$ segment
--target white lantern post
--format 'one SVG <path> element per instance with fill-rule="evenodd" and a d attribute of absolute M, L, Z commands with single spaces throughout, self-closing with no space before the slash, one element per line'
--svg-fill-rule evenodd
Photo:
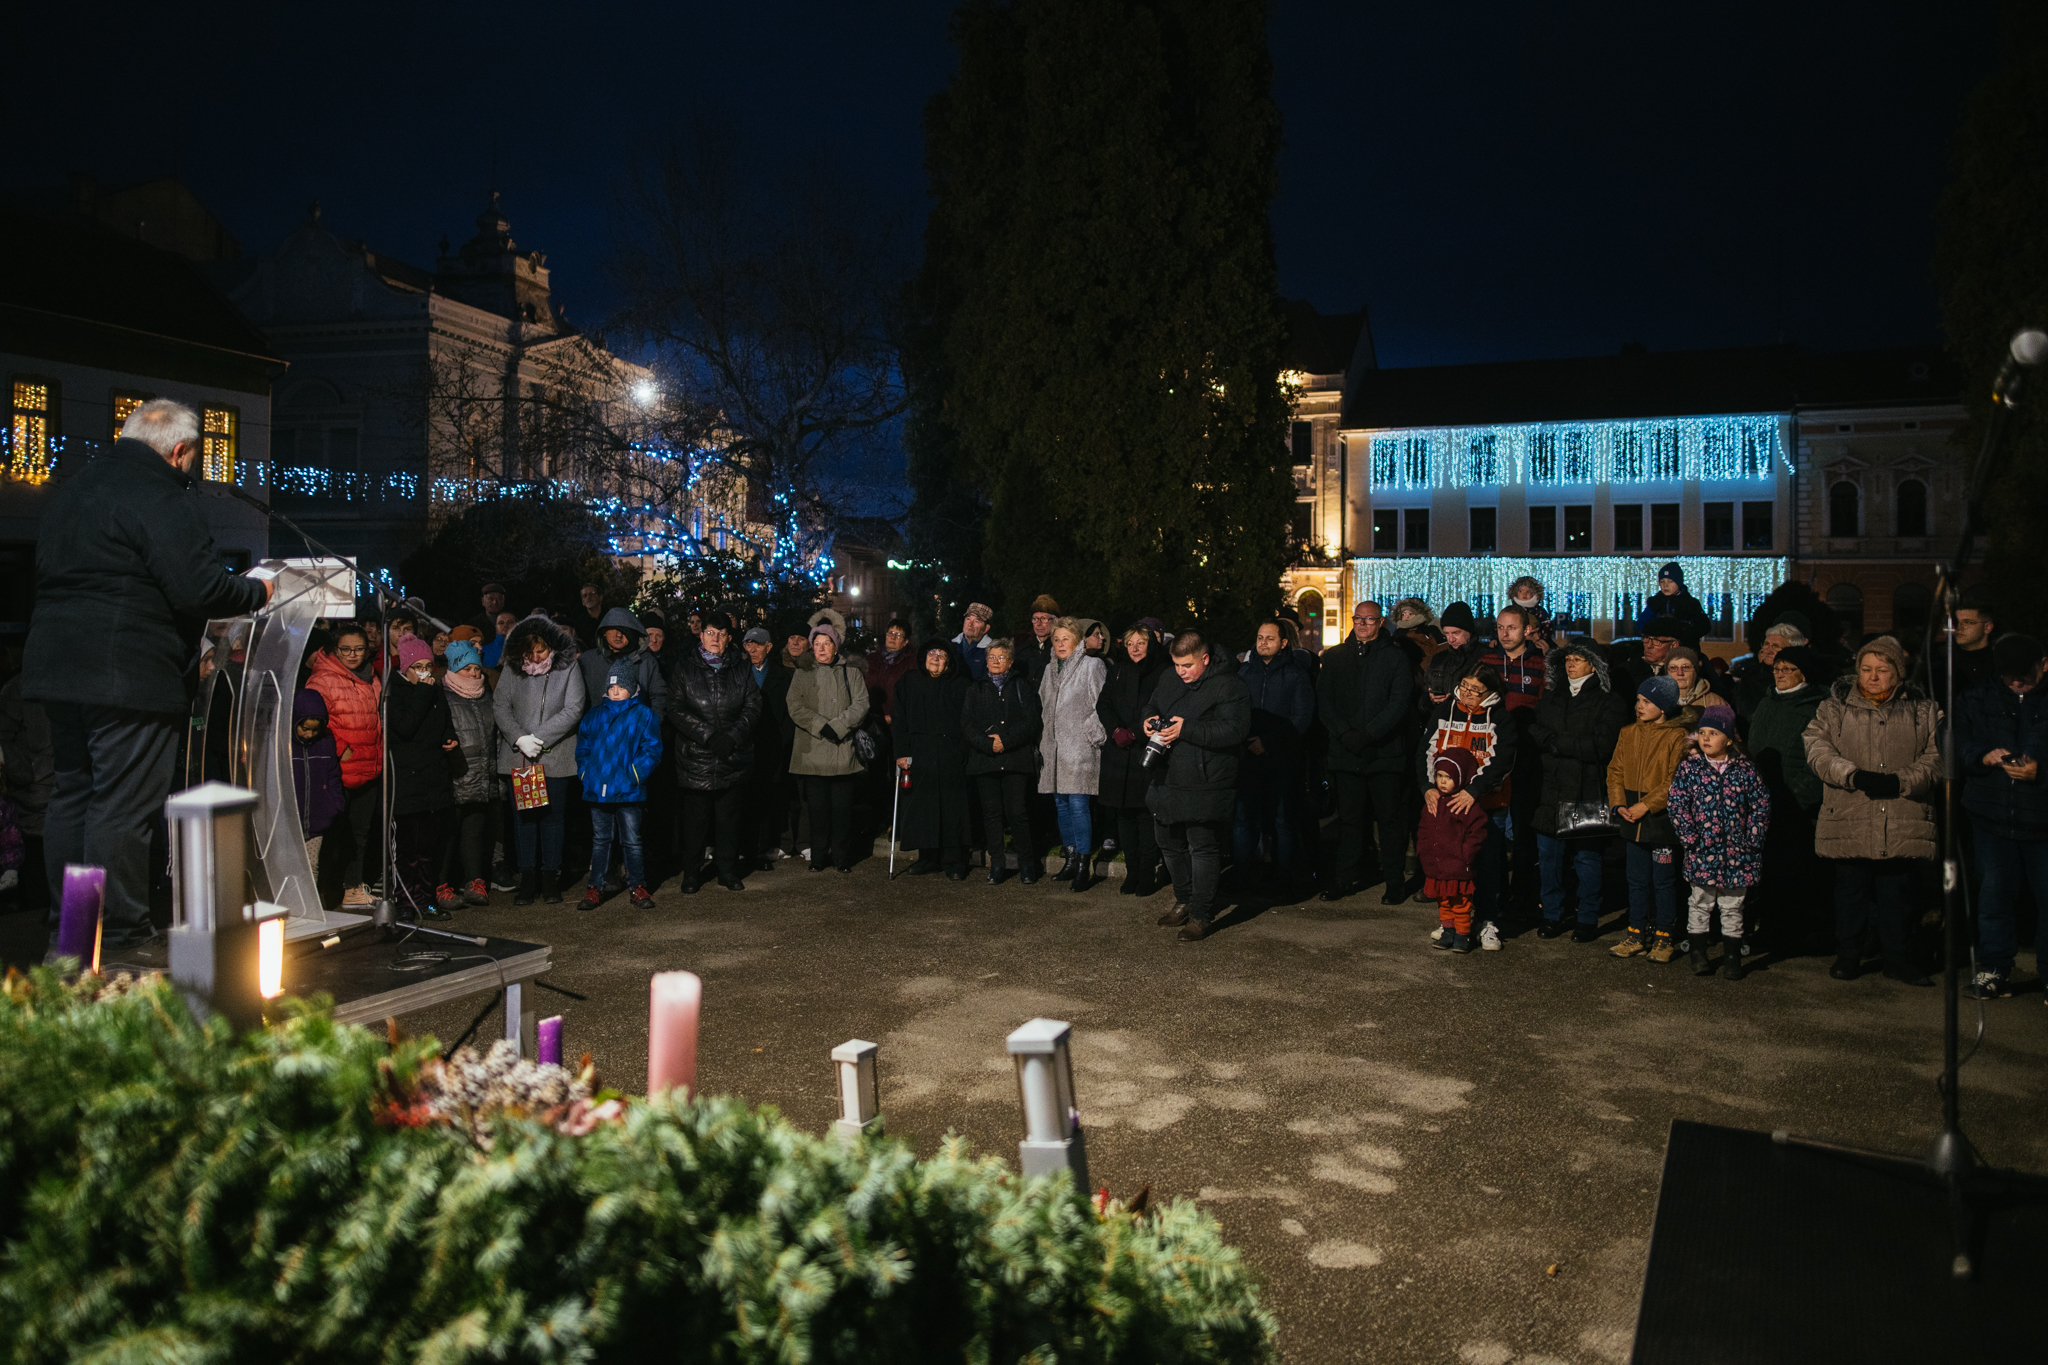
<path fill-rule="evenodd" d="M 869 1131 L 879 1120 L 876 1069 L 878 1044 L 853 1038 L 833 1048 L 830 1055 L 835 1065 L 841 1114 L 833 1124 L 833 1134 L 849 1139 L 856 1138 Z"/>
<path fill-rule="evenodd" d="M 1072 1030 L 1067 1022 L 1037 1017 L 1007 1036 L 1007 1048 L 1015 1066 L 1026 1136 L 1020 1143 L 1020 1168 L 1026 1176 L 1049 1174 L 1065 1168 L 1072 1172 L 1076 1188 L 1085 1194 L 1089 1189 L 1085 1147 L 1076 1104 L 1070 1050 Z"/>
<path fill-rule="evenodd" d="M 174 888 L 173 919 L 169 934 L 169 974 L 184 993 L 196 1017 L 218 1012 L 241 1030 L 263 1023 L 263 1000 L 282 991 L 283 907 L 255 902 L 249 873 L 253 815 L 259 802 L 256 793 L 219 782 L 208 782 L 171 795 L 164 806 L 170 830 Z"/>

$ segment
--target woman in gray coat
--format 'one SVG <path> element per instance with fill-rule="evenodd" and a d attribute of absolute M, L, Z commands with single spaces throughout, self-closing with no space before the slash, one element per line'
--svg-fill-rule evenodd
<path fill-rule="evenodd" d="M 788 691 L 787 706 L 795 731 L 789 772 L 802 784 L 809 820 L 811 842 L 809 867 L 821 872 L 829 863 L 841 872 L 851 872 L 852 801 L 863 767 L 852 737 L 869 712 L 869 695 L 863 671 L 838 657 L 843 640 L 838 626 L 822 620 L 811 629 L 812 658 L 796 672 Z"/>
<path fill-rule="evenodd" d="M 1861 973 L 1867 935 L 1873 920 L 1882 944 L 1885 976 L 1909 985 L 1930 986 L 1931 981 L 1911 957 L 1912 889 L 1925 861 L 1936 856 L 1936 830 L 1930 797 L 1939 771 L 1939 706 L 1906 679 L 1905 653 L 1894 638 L 1882 635 L 1861 647 L 1853 674 L 1836 682 L 1829 697 L 1821 702 L 1803 737 L 1808 765 L 1826 786 L 1816 827 L 1816 853 L 1834 861 L 1838 958 L 1829 974 L 1837 980 L 1852 980 Z"/>
<path fill-rule="evenodd" d="M 467 639 L 450 642 L 446 654 L 447 669 L 442 679 L 452 726 L 458 739 L 458 749 L 449 755 L 456 812 L 446 824 L 440 881 L 443 889 L 452 891 L 462 904 L 488 905 L 488 875 L 500 780 L 497 771 L 498 736 L 493 699 L 477 645 Z"/>
<path fill-rule="evenodd" d="M 536 613 L 517 623 L 508 635 L 493 708 L 500 737 L 497 771 L 508 777 L 515 767 L 540 766 L 548 780 L 548 803 L 514 815 L 520 883 L 514 905 L 533 904 L 537 864 L 540 895 L 549 903 L 561 903 L 560 872 L 568 806 L 573 796 L 578 726 L 587 704 L 574 635 L 553 621 Z"/>
<path fill-rule="evenodd" d="M 1096 706 L 1108 672 L 1104 660 L 1085 654 L 1081 643 L 1098 623 L 1065 616 L 1054 625 L 1051 636 L 1052 656 L 1039 680 L 1039 694 L 1043 728 L 1039 744 L 1041 758 L 1038 792 L 1053 795 L 1065 859 L 1056 879 L 1072 881 L 1071 891 L 1080 892 L 1090 885 L 1089 867 L 1093 849 L 1091 803 L 1099 789 L 1102 746 L 1107 736 Z"/>

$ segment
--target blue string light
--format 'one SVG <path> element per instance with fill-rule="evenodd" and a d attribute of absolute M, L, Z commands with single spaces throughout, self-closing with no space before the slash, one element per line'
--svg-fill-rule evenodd
<path fill-rule="evenodd" d="M 1737 415 L 1627 421 L 1554 423 L 1396 430 L 1370 435 L 1368 467 L 1373 489 L 1399 490 L 1453 487 L 1700 481 L 1767 481 L 1791 467 L 1781 437 L 1780 419 L 1774 415 Z"/>
<path fill-rule="evenodd" d="M 1544 586 L 1544 605 L 1555 614 L 1588 619 L 1633 620 L 1657 589 L 1657 573 L 1672 558 L 1619 556 L 1469 557 L 1420 557 L 1355 559 L 1352 563 L 1354 601 L 1373 599 L 1386 609 L 1403 597 L 1420 597 L 1439 610 L 1452 601 L 1466 601 L 1483 620 L 1509 601 L 1508 586 L 1523 576 L 1532 577 Z M 1732 602 L 1734 620 L 1748 620 L 1766 596 L 1787 581 L 1789 560 L 1774 556 L 1677 556 L 1689 588 L 1711 618 L 1718 619 Z"/>

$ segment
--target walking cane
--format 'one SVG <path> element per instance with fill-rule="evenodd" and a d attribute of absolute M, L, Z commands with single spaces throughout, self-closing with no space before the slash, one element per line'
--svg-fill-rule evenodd
<path fill-rule="evenodd" d="M 892 800 L 892 818 L 890 834 L 890 859 L 888 876 L 891 881 L 895 875 L 894 867 L 899 839 L 900 826 L 898 820 L 903 775 L 905 770 L 898 769 L 898 778 L 894 783 L 894 796 Z"/>

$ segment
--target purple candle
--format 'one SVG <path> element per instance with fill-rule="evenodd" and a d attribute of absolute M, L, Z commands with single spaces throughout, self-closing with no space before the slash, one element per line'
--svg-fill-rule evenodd
<path fill-rule="evenodd" d="M 560 1065 L 562 1060 L 562 1038 L 563 1016 L 553 1016 L 539 1021 L 537 1028 L 537 1059 L 539 1063 Z"/>
<path fill-rule="evenodd" d="M 72 957 L 94 971 L 98 970 L 100 931 L 106 873 L 102 867 L 66 864 L 64 871 L 57 949 L 60 955 Z"/>

